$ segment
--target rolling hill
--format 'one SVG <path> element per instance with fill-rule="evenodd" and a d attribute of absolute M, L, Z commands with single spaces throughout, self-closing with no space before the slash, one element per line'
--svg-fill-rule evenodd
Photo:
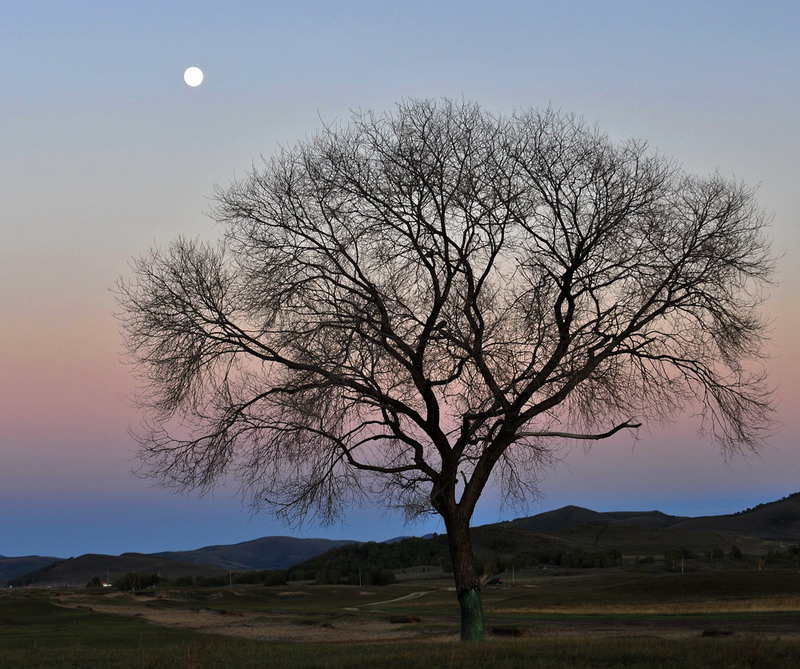
<path fill-rule="evenodd" d="M 267 569 L 285 569 L 336 547 L 359 542 L 346 540 L 304 539 L 282 536 L 270 536 L 231 545 L 215 545 L 188 551 L 161 552 L 152 555 L 158 557 L 209 565 L 228 570 Z"/>
<path fill-rule="evenodd" d="M 584 523 L 593 522 L 607 523 L 612 521 L 611 517 L 605 514 L 581 507 L 571 505 L 561 508 L 541 513 L 534 516 L 512 520 L 508 524 L 512 527 L 530 532 L 549 533 Z"/>
<path fill-rule="evenodd" d="M 27 556 L 23 557 L 4 557 L 0 558 L 0 584 L 13 580 L 19 577 L 47 566 L 61 560 L 60 558 L 45 556 Z"/>
<path fill-rule="evenodd" d="M 608 558 L 612 553 L 628 557 L 662 557 L 667 553 L 689 553 L 703 556 L 717 550 L 728 556 L 735 548 L 746 554 L 763 555 L 770 551 L 782 551 L 787 543 L 800 544 L 800 494 L 731 515 L 696 518 L 669 515 L 659 511 L 623 511 L 599 512 L 576 506 L 569 506 L 528 517 L 475 527 L 471 531 L 474 551 L 478 564 L 504 562 L 562 564 L 562 556 L 572 556 L 566 561 L 575 564 L 614 564 Z M 334 549 L 297 566 L 291 570 L 290 577 L 311 578 L 315 572 L 324 571 L 346 574 L 362 568 L 386 567 L 390 569 L 404 569 L 424 565 L 446 565 L 449 561 L 443 536 L 439 536 L 420 546 L 421 539 L 408 539 L 380 545 L 368 543 L 355 548 Z"/>
<path fill-rule="evenodd" d="M 62 585 L 82 586 L 96 575 L 106 581 L 113 581 L 126 573 L 157 573 L 165 577 L 218 575 L 233 571 L 285 569 L 336 547 L 359 542 L 345 540 L 307 539 L 277 536 L 263 538 L 231 545 L 214 545 L 194 550 L 163 552 L 153 554 L 125 553 L 118 556 L 98 554 L 87 554 L 65 560 L 60 558 L 44 557 L 10 558 L 0 559 L 0 583 L 19 579 L 36 586 Z"/>
<path fill-rule="evenodd" d="M 757 537 L 766 540 L 793 543 L 800 543 L 800 493 L 796 493 L 777 501 L 758 505 L 758 506 L 735 514 L 701 517 L 685 519 L 671 527 L 687 530 L 724 532 L 746 536 Z"/>
<path fill-rule="evenodd" d="M 503 559 L 527 553 L 580 551 L 593 552 L 619 551 L 626 555 L 661 555 L 665 552 L 683 548 L 697 552 L 720 549 L 727 553 L 734 545 L 746 553 L 761 554 L 800 542 L 800 492 L 733 514 L 699 517 L 672 516 L 658 511 L 621 511 L 599 512 L 576 506 L 569 506 L 528 517 L 472 528 L 474 549 L 479 559 Z M 189 551 L 170 551 L 153 554 L 125 553 L 119 556 L 89 554 L 67 560 L 49 557 L 0 558 L 0 582 L 11 580 L 38 569 L 34 581 L 38 586 L 53 583 L 83 584 L 94 576 L 113 579 L 127 572 L 160 573 L 164 576 L 220 574 L 229 571 L 287 569 L 331 552 L 330 558 L 316 560 L 313 564 L 333 564 L 338 548 L 343 556 L 349 554 L 345 547 L 361 543 L 347 540 L 305 539 L 274 535 L 231 545 L 213 545 Z M 380 548 L 382 563 L 413 567 L 416 554 L 437 562 L 444 549 L 442 537 L 412 538 L 414 542 L 438 542 L 437 547 L 409 550 L 410 543 L 400 538 L 384 543 L 388 548 Z"/>
<path fill-rule="evenodd" d="M 619 511 L 599 512 L 575 506 L 568 506 L 529 517 L 517 519 L 499 524 L 515 529 L 541 533 L 572 542 L 583 536 L 581 543 L 592 543 L 627 542 L 625 537 L 636 537 L 635 527 L 642 531 L 637 534 L 648 544 L 661 541 L 652 537 L 663 537 L 664 545 L 684 541 L 692 545 L 712 534 L 726 535 L 725 539 L 717 538 L 717 543 L 723 543 L 733 537 L 794 544 L 800 543 L 800 493 L 795 493 L 773 502 L 766 503 L 732 514 L 697 517 L 673 516 L 657 511 Z"/>
<path fill-rule="evenodd" d="M 197 576 L 201 575 L 206 576 L 225 575 L 224 571 L 212 566 L 167 559 L 143 554 L 127 553 L 119 556 L 96 554 L 87 554 L 74 558 L 57 561 L 32 573 L 29 579 L 21 577 L 37 587 L 58 586 L 82 587 L 91 579 L 96 576 L 107 582 L 111 582 L 129 572 L 158 574 L 168 578 L 188 575 Z"/>
<path fill-rule="evenodd" d="M 605 515 L 613 519 L 617 524 L 635 526 L 660 527 L 667 527 L 681 521 L 687 517 L 675 516 L 669 515 L 659 511 L 648 511 L 646 512 L 605 512 Z"/>

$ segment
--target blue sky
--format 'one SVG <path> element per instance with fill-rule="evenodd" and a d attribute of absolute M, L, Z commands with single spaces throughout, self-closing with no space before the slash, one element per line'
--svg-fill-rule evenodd
<path fill-rule="evenodd" d="M 778 281 L 765 308 L 773 322 L 768 371 L 779 388 L 781 430 L 759 457 L 724 462 L 714 445 L 695 434 L 692 420 L 597 444 L 588 455 L 576 446 L 542 481 L 542 499 L 530 502 L 529 514 L 572 503 L 603 510 L 641 508 L 694 515 L 734 511 L 799 490 L 798 407 L 799 250 L 800 106 L 800 5 L 794 2 L 509 2 L 139 2 L 0 2 L 0 311 L 0 555 L 75 555 L 87 552 L 157 551 L 240 541 L 271 534 L 377 539 L 441 529 L 432 519 L 405 529 L 399 517 L 355 509 L 344 525 L 292 530 L 265 514 L 250 515 L 232 482 L 205 498 L 172 494 L 135 475 L 134 445 L 127 431 L 138 419 L 128 396 L 136 389 L 123 357 L 110 286 L 128 271 L 128 260 L 181 234 L 213 238 L 218 232 L 206 214 L 215 183 L 223 186 L 277 148 L 312 134 L 322 123 L 345 119 L 351 109 L 388 109 L 401 98 L 448 96 L 475 100 L 493 112 L 548 105 L 581 115 L 617 139 L 639 136 L 695 173 L 719 172 L 759 187 L 759 203 L 774 216 L 771 234 L 780 260 Z M 503 508 L 490 492 L 475 521 L 488 522 L 524 513 Z M 181 79 L 189 64 L 203 68 L 206 78 L 201 87 L 190 90 Z"/>

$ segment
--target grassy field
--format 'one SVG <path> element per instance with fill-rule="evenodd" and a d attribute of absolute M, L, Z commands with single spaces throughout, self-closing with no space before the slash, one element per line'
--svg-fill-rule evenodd
<path fill-rule="evenodd" d="M 137 595 L 104 592 L 23 590 L 0 592 L 0 666 L 7 667 L 363 667 L 639 667 L 800 667 L 800 576 L 792 570 L 683 574 L 590 570 L 522 575 L 515 583 L 484 590 L 488 641 L 467 647 L 457 642 L 458 622 L 454 594 L 446 581 L 426 581 L 370 589 L 342 586 L 305 586 L 166 589 Z M 500 638 L 491 632 L 515 635 Z"/>

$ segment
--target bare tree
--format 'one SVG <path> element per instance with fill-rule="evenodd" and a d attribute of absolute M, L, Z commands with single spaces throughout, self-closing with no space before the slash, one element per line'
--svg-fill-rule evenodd
<path fill-rule="evenodd" d="M 446 528 L 465 641 L 483 638 L 479 575 L 471 549 L 470 520 L 484 488 L 493 480 L 513 502 L 536 490 L 537 474 L 566 439 L 601 439 L 699 407 L 703 424 L 728 452 L 756 449 L 770 428 L 770 392 L 748 361 L 759 356 L 764 326 L 757 312 L 773 264 L 762 232 L 766 222 L 749 189 L 716 176 L 697 179 L 635 140 L 617 144 L 574 117 L 551 111 L 492 116 L 473 104 L 444 101 L 408 101 L 388 115 L 361 114 L 283 152 L 217 196 L 216 217 L 226 228 L 218 246 L 181 240 L 134 263 L 133 279 L 120 283 L 121 316 L 129 350 L 143 379 L 143 404 L 151 411 L 140 441 L 146 472 L 179 488 L 205 488 L 233 472 L 255 501 L 291 518 L 335 519 L 345 505 L 373 497 L 413 515 L 431 510 L 441 515 Z"/>

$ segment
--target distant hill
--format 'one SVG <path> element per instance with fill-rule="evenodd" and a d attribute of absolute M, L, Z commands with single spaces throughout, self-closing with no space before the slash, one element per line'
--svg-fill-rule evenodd
<path fill-rule="evenodd" d="M 618 525 L 656 527 L 667 527 L 675 524 L 687 518 L 686 517 L 669 515 L 658 511 L 637 512 L 605 512 L 605 515 L 611 517 Z"/>
<path fill-rule="evenodd" d="M 588 522 L 610 523 L 615 520 L 609 515 L 576 506 L 570 505 L 562 508 L 541 513 L 534 516 L 514 520 L 507 523 L 512 527 L 532 532 L 545 533 L 551 533 Z"/>
<path fill-rule="evenodd" d="M 391 542 L 370 542 L 341 546 L 314 557 L 290 569 L 288 579 L 295 580 L 318 579 L 323 575 L 323 582 L 336 583 L 343 577 L 349 577 L 358 584 L 364 576 L 366 585 L 372 585 L 375 581 L 370 571 L 393 570 L 423 565 L 435 567 L 437 571 L 449 562 L 447 548 L 446 535 L 439 535 L 430 539 L 410 537 Z"/>
<path fill-rule="evenodd" d="M 486 548 L 508 553 L 512 548 L 517 551 L 532 543 L 545 547 L 548 543 L 587 550 L 601 550 L 616 549 L 628 554 L 658 553 L 682 547 L 697 551 L 718 548 L 728 551 L 734 544 L 746 552 L 758 553 L 780 548 L 770 542 L 798 544 L 800 540 L 800 492 L 776 501 L 767 503 L 733 514 L 693 518 L 669 515 L 659 511 L 622 511 L 600 512 L 575 506 L 570 506 L 507 522 L 474 528 L 473 534 L 476 551 Z M 540 534 L 538 538 L 521 536 L 518 530 Z"/>
<path fill-rule="evenodd" d="M 765 553 L 780 547 L 776 544 L 759 538 L 712 530 L 694 530 L 638 523 L 630 523 L 611 519 L 569 524 L 564 528 L 545 533 L 533 532 L 521 529 L 512 522 L 489 525 L 473 528 L 472 533 L 474 551 L 480 562 L 494 556 L 509 559 L 525 553 L 584 551 L 593 552 L 619 551 L 626 555 L 663 555 L 665 551 L 684 548 L 701 553 L 708 549 L 720 548 L 727 553 L 734 545 L 747 553 Z"/>
<path fill-rule="evenodd" d="M 635 526 L 658 527 L 667 527 L 687 519 L 686 517 L 668 515 L 658 511 L 621 511 L 599 512 L 581 507 L 571 505 L 558 509 L 545 512 L 529 517 L 517 519 L 509 522 L 512 527 L 529 531 L 544 533 L 553 533 L 586 523 L 614 524 Z"/>
<path fill-rule="evenodd" d="M 674 516 L 658 511 L 621 511 L 599 512 L 573 505 L 523 518 L 471 528 L 473 548 L 478 564 L 524 560 L 551 559 L 556 555 L 597 555 L 602 557 L 587 562 L 603 563 L 603 556 L 618 552 L 625 556 L 662 557 L 665 553 L 686 550 L 699 555 L 718 548 L 727 556 L 735 547 L 747 554 L 763 555 L 771 550 L 780 552 L 783 542 L 800 543 L 800 493 L 735 514 L 697 518 Z M 337 573 L 344 577 L 365 568 L 383 567 L 396 570 L 426 565 L 445 565 L 449 562 L 444 535 L 428 540 L 401 537 L 379 544 L 373 542 L 332 550 L 294 567 L 289 578 L 313 578 L 316 572 Z"/>
<path fill-rule="evenodd" d="M 474 550 L 479 561 L 512 558 L 519 555 L 582 551 L 598 553 L 620 550 L 625 555 L 662 555 L 666 551 L 684 548 L 701 553 L 710 549 L 723 549 L 727 554 L 734 545 L 746 553 L 763 554 L 770 550 L 781 550 L 784 544 L 800 544 L 800 492 L 733 514 L 693 518 L 669 515 L 658 511 L 619 511 L 599 512 L 576 506 L 569 506 L 528 517 L 471 528 Z M 362 563 L 366 556 L 389 569 L 411 567 L 421 564 L 438 565 L 447 561 L 444 536 L 427 536 L 423 538 L 397 537 L 379 545 L 346 540 L 304 539 L 282 536 L 265 537 L 231 545 L 214 545 L 188 551 L 171 551 L 152 554 L 127 553 L 117 556 L 89 554 L 59 562 L 58 558 L 34 556 L 0 559 L 0 583 L 34 572 L 35 584 L 83 584 L 94 576 L 112 580 L 128 572 L 160 573 L 164 576 L 209 575 L 242 570 L 286 569 L 299 565 L 302 571 L 338 569 Z"/>
<path fill-rule="evenodd" d="M 203 575 L 208 576 L 225 574 L 223 570 L 210 566 L 133 553 L 128 553 L 118 556 L 95 554 L 87 554 L 74 558 L 59 561 L 47 566 L 32 574 L 28 583 L 38 586 L 71 586 L 82 587 L 96 575 L 102 580 L 111 582 L 129 572 L 138 573 L 155 573 L 165 577 L 174 577 L 188 575 Z"/>
<path fill-rule="evenodd" d="M 23 575 L 42 568 L 61 560 L 62 558 L 43 556 L 28 556 L 24 557 L 4 557 L 0 558 L 0 584 L 13 580 Z"/>
<path fill-rule="evenodd" d="M 697 532 L 717 532 L 771 541 L 800 543 L 800 493 L 795 493 L 777 501 L 761 504 L 753 508 L 732 514 L 698 517 L 673 516 L 657 511 L 624 511 L 598 512 L 576 506 L 569 506 L 524 518 L 516 519 L 504 524 L 517 529 L 548 534 L 559 533 L 587 523 L 625 527 L 656 528 Z"/>
<path fill-rule="evenodd" d="M 702 517 L 685 519 L 672 527 L 688 530 L 716 531 L 761 538 L 766 540 L 793 543 L 800 543 L 800 493 L 795 493 L 777 501 L 758 505 L 759 506 L 734 514 Z"/>
<path fill-rule="evenodd" d="M 358 542 L 346 540 L 306 539 L 281 536 L 270 536 L 231 545 L 215 545 L 193 550 L 165 552 L 152 554 L 156 557 L 210 565 L 227 570 L 269 569 L 285 569 L 337 547 Z"/>
<path fill-rule="evenodd" d="M 165 577 L 190 576 L 212 576 L 234 571 L 259 570 L 282 570 L 338 547 L 359 542 L 344 540 L 310 539 L 277 536 L 263 538 L 231 545 L 214 545 L 194 550 L 165 552 L 151 554 L 127 553 L 117 556 L 98 554 L 88 554 L 66 560 L 48 557 L 6 558 L 0 560 L 0 583 L 18 579 L 37 586 L 60 585 L 82 586 L 96 575 L 105 581 L 112 581 L 127 573 L 157 573 Z"/>
<path fill-rule="evenodd" d="M 408 539 L 413 538 L 430 539 L 438 535 L 435 533 L 429 533 L 418 537 L 407 535 L 403 535 L 384 540 L 380 543 L 396 543 Z"/>
<path fill-rule="evenodd" d="M 656 527 L 645 525 L 629 525 L 618 523 L 588 523 L 557 532 L 551 535 L 576 548 L 584 550 L 619 550 L 625 555 L 662 555 L 666 551 L 684 548 L 694 552 L 702 554 L 705 550 L 718 548 L 728 553 L 735 545 L 746 553 L 762 554 L 779 547 L 760 538 L 709 529 L 703 530 L 692 530 L 683 528 L 679 525 L 666 527 Z"/>

